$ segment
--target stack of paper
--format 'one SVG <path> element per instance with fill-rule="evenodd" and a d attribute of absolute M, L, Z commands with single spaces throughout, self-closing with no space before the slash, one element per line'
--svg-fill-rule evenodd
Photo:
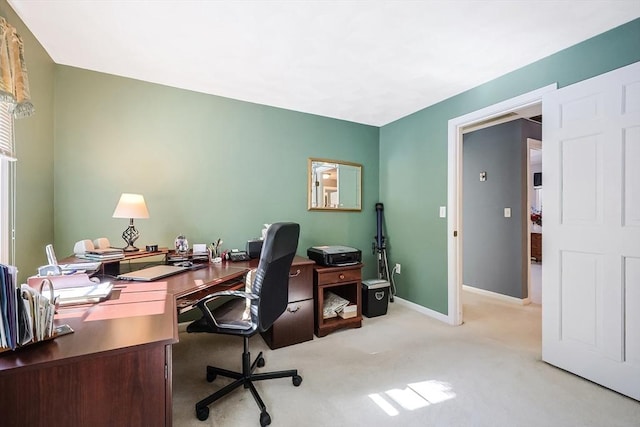
<path fill-rule="evenodd" d="M 334 292 L 327 291 L 324 296 L 323 311 L 323 318 L 327 319 L 332 318 L 338 316 L 338 312 L 348 305 L 349 305 L 349 301 L 333 293 Z"/>
<path fill-rule="evenodd" d="M 101 283 L 95 283 L 91 282 L 91 285 L 77 287 L 73 287 L 61 289 L 55 289 L 54 294 L 60 306 L 69 305 L 80 304 L 95 303 L 109 296 L 113 287 L 113 284 L 109 282 Z"/>
<path fill-rule="evenodd" d="M 44 296 L 37 290 L 24 283 L 21 287 L 21 297 L 19 301 L 22 305 L 24 309 L 23 325 L 24 331 L 23 341 L 21 345 L 27 344 L 30 342 L 38 342 L 50 337 L 53 333 L 53 319 L 55 311 L 55 305 L 50 299 Z"/>

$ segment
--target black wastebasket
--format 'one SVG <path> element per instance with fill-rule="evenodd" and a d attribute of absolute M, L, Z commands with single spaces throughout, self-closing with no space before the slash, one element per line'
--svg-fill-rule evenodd
<path fill-rule="evenodd" d="M 388 281 L 381 279 L 370 279 L 362 281 L 362 314 L 368 317 L 374 317 L 384 315 L 387 313 L 390 285 Z"/>

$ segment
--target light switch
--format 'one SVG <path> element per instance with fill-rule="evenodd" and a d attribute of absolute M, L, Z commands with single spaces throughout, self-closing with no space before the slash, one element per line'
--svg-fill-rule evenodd
<path fill-rule="evenodd" d="M 445 218 L 446 216 L 446 206 L 440 206 L 439 210 L 439 214 L 440 218 Z"/>
<path fill-rule="evenodd" d="M 505 207 L 504 210 L 504 217 L 506 218 L 510 218 L 511 216 L 511 208 L 507 207 Z"/>

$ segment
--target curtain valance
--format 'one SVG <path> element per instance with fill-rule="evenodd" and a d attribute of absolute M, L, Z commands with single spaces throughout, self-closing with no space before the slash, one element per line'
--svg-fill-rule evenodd
<path fill-rule="evenodd" d="M 30 99 L 28 78 L 24 54 L 23 42 L 21 38 L 17 33 L 15 28 L 8 23 L 3 17 L 0 17 L 0 100 L 7 102 L 13 105 L 13 117 L 18 118 L 27 117 L 33 114 L 35 109 Z"/>

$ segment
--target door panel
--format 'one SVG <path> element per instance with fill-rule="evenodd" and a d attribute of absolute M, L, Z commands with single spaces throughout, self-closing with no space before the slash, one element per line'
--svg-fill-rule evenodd
<path fill-rule="evenodd" d="M 561 279 L 561 310 L 563 315 L 560 335 L 562 339 L 575 341 L 584 344 L 593 350 L 596 350 L 596 337 L 597 333 L 596 318 L 598 299 L 596 298 L 598 286 L 598 255 L 568 251 L 562 252 Z"/>
<path fill-rule="evenodd" d="M 629 258 L 625 258 L 625 289 L 626 293 L 625 298 L 626 303 L 625 310 L 625 323 L 627 326 L 625 332 L 626 335 L 625 340 L 626 344 L 625 349 L 625 359 L 628 363 L 640 366 L 640 258 Z"/>
<path fill-rule="evenodd" d="M 543 171 L 545 191 L 543 255 L 543 360 L 636 399 L 640 399 L 640 167 L 640 84 L 640 62 L 553 92 L 543 98 L 543 137 L 545 144 L 543 155 Z"/>
<path fill-rule="evenodd" d="M 640 227 L 640 132 L 640 126 L 625 128 L 624 133 L 623 147 L 624 151 L 623 156 L 625 160 L 625 174 L 624 178 L 625 196 L 624 225 L 629 226 Z"/>
<path fill-rule="evenodd" d="M 562 192 L 562 222 L 566 224 L 577 223 L 592 224 L 602 221 L 602 152 L 600 135 L 590 135 L 561 142 Z"/>

